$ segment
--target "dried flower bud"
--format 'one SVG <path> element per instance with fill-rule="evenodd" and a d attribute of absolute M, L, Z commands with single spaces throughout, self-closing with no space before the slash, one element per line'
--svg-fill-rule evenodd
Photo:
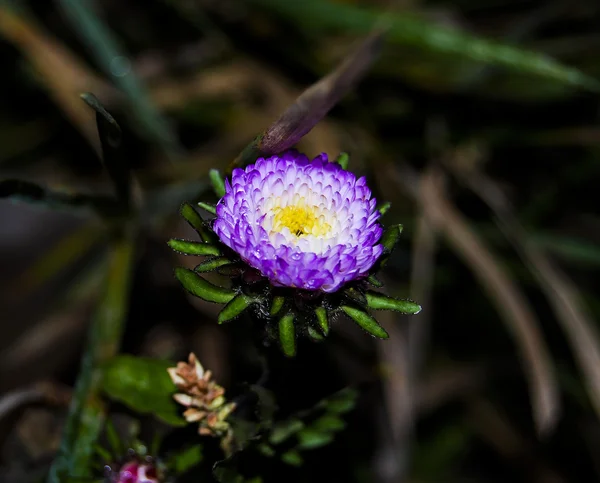
<path fill-rule="evenodd" d="M 211 380 L 212 375 L 210 371 L 206 371 L 192 352 L 188 359 L 188 363 L 180 362 L 174 367 L 167 369 L 172 381 L 181 392 L 174 395 L 175 401 L 187 408 L 183 415 L 189 423 L 199 423 L 199 435 L 221 436 L 229 432 L 230 428 L 226 419 L 235 408 L 235 403 L 227 403 L 224 388 L 220 386 Z"/>

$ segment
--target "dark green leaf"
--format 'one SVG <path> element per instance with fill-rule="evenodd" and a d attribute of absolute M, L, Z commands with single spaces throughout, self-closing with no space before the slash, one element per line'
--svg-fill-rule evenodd
<path fill-rule="evenodd" d="M 287 464 L 298 467 L 302 465 L 303 463 L 303 459 L 298 451 L 294 450 L 289 450 L 282 455 L 281 460 Z"/>
<path fill-rule="evenodd" d="M 260 422 L 261 429 L 270 429 L 272 425 L 277 407 L 276 401 L 273 392 L 259 385 L 254 384 L 250 386 L 250 390 L 256 394 L 258 399 L 255 414 Z"/>
<path fill-rule="evenodd" d="M 168 241 L 169 247 L 178 252 L 186 255 L 203 256 L 218 256 L 222 254 L 220 250 L 217 246 L 201 242 L 196 242 L 180 239 L 172 239 Z"/>
<path fill-rule="evenodd" d="M 111 398 L 119 401 L 136 411 L 142 413 L 149 413 L 169 424 L 175 426 L 186 426 L 186 421 L 178 414 L 178 406 L 172 397 L 176 389 L 166 369 L 175 366 L 172 362 L 148 358 L 136 357 L 129 355 L 119 355 L 105 365 L 102 386 L 105 393 Z"/>
<path fill-rule="evenodd" d="M 362 306 L 366 305 L 366 298 L 364 294 L 360 291 L 353 287 L 352 287 L 345 289 L 344 293 L 347 297 L 356 302 L 360 305 Z"/>
<path fill-rule="evenodd" d="M 323 341 L 324 337 L 318 330 L 311 326 L 307 326 L 307 333 L 309 337 L 313 340 L 317 342 Z"/>
<path fill-rule="evenodd" d="M 335 432 L 340 431 L 345 428 L 345 422 L 340 418 L 336 416 L 330 415 L 325 415 L 314 421 L 309 427 L 317 431 L 326 432 Z"/>
<path fill-rule="evenodd" d="M 237 317 L 251 305 L 257 301 L 256 299 L 249 296 L 243 294 L 239 294 L 231 300 L 227 304 L 220 312 L 218 315 L 218 323 L 221 324 L 225 322 L 229 321 Z"/>
<path fill-rule="evenodd" d="M 335 437 L 333 433 L 327 432 L 323 432 L 310 428 L 305 428 L 298 433 L 299 444 L 298 447 L 304 449 L 313 449 L 327 445 L 331 443 Z"/>
<path fill-rule="evenodd" d="M 194 295 L 207 301 L 222 304 L 230 302 L 237 294 L 232 290 L 217 286 L 207 281 L 191 270 L 179 267 L 175 269 L 175 275 L 187 291 Z"/>
<path fill-rule="evenodd" d="M 213 258 L 206 260 L 200 264 L 195 267 L 194 270 L 199 273 L 204 273 L 209 272 L 221 267 L 228 265 L 232 263 L 228 258 L 222 257 L 216 257 L 218 258 Z"/>
<path fill-rule="evenodd" d="M 296 352 L 296 338 L 294 322 L 294 314 L 288 314 L 281 318 L 279 322 L 279 338 L 282 350 L 286 356 L 291 357 L 295 356 Z"/>
<path fill-rule="evenodd" d="M 216 209 L 215 205 L 203 202 L 198 202 L 198 206 L 205 210 L 206 211 L 214 215 L 216 215 Z"/>
<path fill-rule="evenodd" d="M 328 320 L 327 311 L 324 307 L 319 307 L 314 310 L 316 315 L 318 324 L 321 331 L 324 336 L 327 336 L 329 332 L 329 324 Z"/>
<path fill-rule="evenodd" d="M 340 308 L 364 330 L 374 336 L 381 339 L 387 339 L 389 336 L 386 331 L 382 328 L 374 318 L 362 310 L 347 306 L 343 306 Z"/>
<path fill-rule="evenodd" d="M 383 287 L 383 283 L 377 279 L 378 278 L 374 275 L 370 275 L 367 279 L 367 282 L 374 286 L 378 288 Z"/>
<path fill-rule="evenodd" d="M 98 196 L 79 194 L 72 194 L 51 190 L 30 182 L 16 179 L 0 180 L 0 198 L 8 198 L 15 200 L 44 205 L 53 208 L 70 210 L 79 209 L 86 209 L 94 211 L 100 215 L 107 216 L 112 216 L 119 212 L 118 207 L 114 199 L 106 196 Z"/>
<path fill-rule="evenodd" d="M 285 300 L 285 298 L 281 296 L 277 296 L 273 298 L 273 300 L 270 311 L 270 315 L 272 316 L 276 315 L 280 311 L 284 304 Z"/>
<path fill-rule="evenodd" d="M 124 207 L 128 208 L 131 201 L 131 185 L 130 164 L 128 160 L 120 149 L 122 138 L 121 128 L 111 114 L 104 108 L 96 97 L 90 93 L 85 93 L 80 96 L 86 103 L 96 111 L 96 120 L 98 132 L 102 148 L 102 160 L 105 168 L 115 188 L 116 196 L 118 200 L 122 203 Z"/>
<path fill-rule="evenodd" d="M 273 457 L 275 454 L 275 450 L 269 445 L 265 443 L 261 444 L 257 446 L 258 451 L 262 454 L 267 457 Z"/>
<path fill-rule="evenodd" d="M 223 178 L 218 169 L 212 169 L 209 171 L 209 175 L 213 189 L 218 198 L 222 198 L 225 194 L 225 183 Z"/>
<path fill-rule="evenodd" d="M 325 409 L 328 413 L 339 414 L 345 413 L 351 410 L 355 407 L 356 401 L 358 394 L 357 390 L 351 387 L 347 387 L 339 391 L 328 398 L 320 402 L 318 406 Z"/>
<path fill-rule="evenodd" d="M 418 314 L 421 310 L 421 306 L 409 300 L 399 300 L 385 295 L 370 291 L 366 292 L 367 306 L 372 309 L 392 310 L 406 314 Z"/>
<path fill-rule="evenodd" d="M 297 419 L 290 419 L 285 421 L 277 423 L 274 427 L 269 437 L 269 442 L 274 445 L 277 445 L 283 442 L 296 433 L 303 429 L 305 425 L 301 420 Z"/>
<path fill-rule="evenodd" d="M 209 230 L 204 221 L 194 208 L 188 203 L 182 204 L 180 212 L 183 217 L 197 232 L 200 236 L 203 241 L 209 243 L 214 243 L 219 240 L 214 233 Z"/>
<path fill-rule="evenodd" d="M 176 475 L 180 475 L 188 471 L 195 466 L 196 466 L 203 460 L 203 450 L 202 445 L 196 444 L 185 449 L 169 457 L 167 464 L 170 470 L 174 472 Z"/>
<path fill-rule="evenodd" d="M 401 234 L 403 229 L 403 225 L 399 224 L 389 226 L 384 232 L 379 242 L 383 245 L 386 253 L 390 253 L 394 248 Z"/>

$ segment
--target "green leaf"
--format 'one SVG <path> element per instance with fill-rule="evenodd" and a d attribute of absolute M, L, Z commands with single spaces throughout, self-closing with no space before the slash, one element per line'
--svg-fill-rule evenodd
<path fill-rule="evenodd" d="M 391 206 L 391 202 L 385 202 L 376 208 L 379 212 L 381 216 L 385 215 L 385 213 L 389 210 Z"/>
<path fill-rule="evenodd" d="M 351 287 L 344 290 L 344 294 L 349 298 L 357 303 L 362 306 L 366 305 L 366 298 L 364 294 L 360 291 L 353 287 Z"/>
<path fill-rule="evenodd" d="M 277 423 L 274 427 L 269 437 L 269 442 L 274 445 L 280 444 L 286 440 L 293 435 L 297 433 L 305 427 L 305 425 L 301 420 L 293 418 L 282 422 Z"/>
<path fill-rule="evenodd" d="M 216 209 L 215 205 L 203 202 L 198 202 L 198 206 L 205 210 L 206 211 L 214 215 L 216 215 Z"/>
<path fill-rule="evenodd" d="M 509 45 L 491 41 L 451 28 L 443 26 L 410 14 L 385 12 L 372 8 L 363 8 L 354 4 L 321 0 L 305 0 L 301 2 L 291 2 L 287 0 L 249 0 L 253 4 L 263 6 L 278 13 L 291 21 L 299 23 L 306 28 L 321 32 L 336 32 L 366 34 L 382 23 L 387 27 L 387 38 L 391 42 L 413 48 L 417 51 L 436 53 L 474 61 L 561 82 L 574 87 L 583 87 L 596 91 L 600 89 L 598 81 L 583 74 L 576 69 L 565 66 L 543 54 L 522 49 Z"/>
<path fill-rule="evenodd" d="M 310 428 L 305 428 L 298 433 L 299 444 L 298 447 L 302 449 L 313 449 L 321 447 L 330 444 L 333 440 L 335 436 L 329 432 L 323 432 Z"/>
<path fill-rule="evenodd" d="M 286 356 L 291 357 L 295 356 L 296 352 L 295 325 L 294 327 L 294 314 L 288 314 L 281 318 L 279 322 L 279 336 L 281 347 L 283 351 Z"/>
<path fill-rule="evenodd" d="M 225 194 L 226 190 L 225 189 L 225 183 L 224 179 L 220 173 L 218 169 L 212 169 L 209 171 L 209 175 L 213 189 L 218 198 L 222 198 Z"/>
<path fill-rule="evenodd" d="M 172 239 L 168 241 L 169 247 L 178 252 L 186 255 L 203 256 L 218 256 L 223 254 L 217 246 L 201 242 L 196 242 L 180 239 Z"/>
<path fill-rule="evenodd" d="M 316 431 L 327 432 L 335 432 L 343 430 L 345 428 L 346 424 L 342 419 L 336 416 L 332 415 L 324 415 L 315 421 L 309 426 Z"/>
<path fill-rule="evenodd" d="M 339 164 L 344 170 L 348 170 L 349 161 L 349 157 L 348 153 L 343 152 L 341 153 L 340 153 L 335 162 Z"/>
<path fill-rule="evenodd" d="M 312 340 L 316 342 L 320 342 L 324 340 L 325 338 L 317 329 L 311 326 L 307 326 L 307 334 Z"/>
<path fill-rule="evenodd" d="M 376 287 L 379 288 L 383 287 L 383 283 L 379 280 L 377 278 L 375 275 L 371 275 L 367 277 L 367 282 Z"/>
<path fill-rule="evenodd" d="M 274 448 L 269 445 L 265 443 L 262 443 L 257 446 L 258 451 L 265 456 L 270 458 L 276 455 Z"/>
<path fill-rule="evenodd" d="M 389 226 L 384 232 L 379 242 L 384 246 L 385 253 L 390 253 L 394 248 L 403 230 L 403 225 L 398 224 Z"/>
<path fill-rule="evenodd" d="M 339 391 L 328 398 L 321 401 L 318 406 L 325 409 L 328 413 L 339 414 L 348 412 L 354 408 L 358 397 L 358 391 L 350 386 Z"/>
<path fill-rule="evenodd" d="M 118 213 L 118 206 L 113 198 L 105 196 L 96 196 L 81 194 L 73 194 L 57 191 L 42 187 L 34 183 L 16 179 L 8 179 L 0 181 L 0 198 L 9 198 L 16 201 L 23 201 L 28 203 L 44 205 L 49 208 L 69 210 L 70 211 L 80 209 L 91 210 L 103 216 L 111 216 Z"/>
<path fill-rule="evenodd" d="M 366 291 L 367 306 L 372 309 L 381 310 L 392 310 L 406 314 L 418 314 L 422 309 L 420 305 L 408 300 L 399 300 L 385 295 L 370 291 Z"/>
<path fill-rule="evenodd" d="M 186 421 L 178 413 L 178 406 L 172 397 L 176 389 L 166 369 L 176 365 L 169 361 L 138 357 L 127 355 L 121 355 L 115 357 L 104 366 L 104 373 L 102 381 L 102 389 L 109 397 L 116 400 L 141 413 L 149 413 L 173 426 L 186 426 Z"/>
<path fill-rule="evenodd" d="M 102 152 L 102 162 L 114 186 L 117 200 L 128 210 L 131 202 L 131 179 L 129 159 L 125 157 L 123 152 L 121 151 L 122 133 L 120 126 L 113 117 L 101 104 L 99 100 L 91 93 L 85 93 L 80 96 L 86 103 L 96 111 L 96 121 L 99 138 L 101 142 Z"/>
<path fill-rule="evenodd" d="M 256 299 L 249 296 L 243 294 L 239 294 L 232 299 L 220 312 L 218 315 L 218 323 L 221 324 L 229 321 L 237 317 L 251 305 L 257 301 Z"/>
<path fill-rule="evenodd" d="M 62 7 L 71 25 L 84 41 L 98 63 L 105 73 L 125 94 L 136 123 L 143 128 L 144 133 L 149 141 L 158 143 L 168 155 L 175 157 L 182 153 L 176 137 L 171 127 L 161 115 L 131 67 L 129 58 L 122 50 L 112 32 L 102 20 L 103 16 L 97 14 L 94 2 L 87 0 L 59 0 Z"/>
<path fill-rule="evenodd" d="M 228 258 L 222 257 L 216 257 L 218 258 L 213 258 L 206 260 L 200 264 L 195 267 L 194 270 L 199 273 L 203 273 L 210 272 L 216 269 L 233 263 Z"/>
<path fill-rule="evenodd" d="M 285 463 L 289 465 L 297 467 L 303 465 L 303 459 L 299 452 L 295 450 L 290 450 L 281 455 L 281 460 Z"/>
<path fill-rule="evenodd" d="M 167 465 L 171 471 L 173 471 L 178 476 L 188 471 L 199 464 L 203 459 L 203 448 L 201 444 L 196 444 L 170 456 L 168 460 Z"/>
<path fill-rule="evenodd" d="M 324 307 L 318 307 L 314 310 L 316 315 L 318 324 L 321 331 L 324 336 L 327 336 L 329 332 L 329 324 L 328 320 L 327 311 Z"/>
<path fill-rule="evenodd" d="M 381 339 L 387 339 L 389 336 L 386 331 L 382 328 L 374 318 L 362 310 L 348 306 L 341 306 L 341 309 L 364 330 L 374 336 Z"/>
<path fill-rule="evenodd" d="M 194 208 L 188 203 L 184 203 L 181 207 L 180 212 L 183 217 L 196 231 L 200 236 L 203 241 L 209 243 L 214 243 L 218 241 L 218 237 L 207 227 L 204 221 Z"/>
<path fill-rule="evenodd" d="M 285 297 L 279 296 L 273 297 L 273 301 L 271 306 L 270 313 L 271 316 L 275 316 L 280 311 L 283 306 L 285 302 Z"/>
<path fill-rule="evenodd" d="M 188 292 L 204 300 L 211 302 L 224 304 L 229 302 L 236 296 L 236 292 L 222 287 L 217 286 L 207 281 L 191 270 L 179 267 L 175 269 L 175 274 L 177 278 Z"/>

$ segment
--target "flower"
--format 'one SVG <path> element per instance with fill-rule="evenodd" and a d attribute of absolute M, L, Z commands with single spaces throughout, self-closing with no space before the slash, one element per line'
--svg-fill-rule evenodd
<path fill-rule="evenodd" d="M 133 461 L 125 464 L 120 470 L 116 482 L 117 483 L 159 483 L 159 480 L 156 469 L 152 464 L 146 463 L 142 463 L 137 461 Z"/>
<path fill-rule="evenodd" d="M 347 282 L 364 277 L 382 254 L 384 247 L 378 243 L 383 231 L 378 221 L 380 216 L 364 177 L 359 178 L 336 163 L 330 163 L 324 153 L 309 161 L 306 156 L 295 151 L 289 151 L 283 154 L 259 159 L 244 169 L 234 169 L 230 183 L 226 181 L 225 194 L 218 204 L 213 229 L 223 243 L 236 252 L 247 264 L 256 269 L 275 286 L 293 287 L 311 291 L 334 292 Z"/>
<path fill-rule="evenodd" d="M 204 435 L 220 436 L 229 432 L 229 426 L 226 419 L 235 408 L 235 403 L 226 403 L 224 388 L 211 381 L 211 371 L 205 371 L 195 355 L 190 353 L 188 363 L 178 362 L 177 366 L 167 369 L 172 381 L 181 392 L 174 395 L 176 401 L 187 408 L 183 414 L 188 422 L 200 422 L 199 434 Z"/>

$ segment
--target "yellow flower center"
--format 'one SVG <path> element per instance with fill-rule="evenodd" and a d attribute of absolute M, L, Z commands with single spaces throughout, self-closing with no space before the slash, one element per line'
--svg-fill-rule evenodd
<path fill-rule="evenodd" d="M 293 236 L 299 237 L 311 234 L 315 236 L 322 236 L 329 232 L 331 228 L 329 224 L 325 222 L 324 218 L 316 213 L 315 207 L 307 206 L 302 201 L 301 203 L 289 205 L 285 207 L 278 207 L 274 209 L 275 214 L 273 220 L 273 231 L 280 232 L 287 227 Z"/>

